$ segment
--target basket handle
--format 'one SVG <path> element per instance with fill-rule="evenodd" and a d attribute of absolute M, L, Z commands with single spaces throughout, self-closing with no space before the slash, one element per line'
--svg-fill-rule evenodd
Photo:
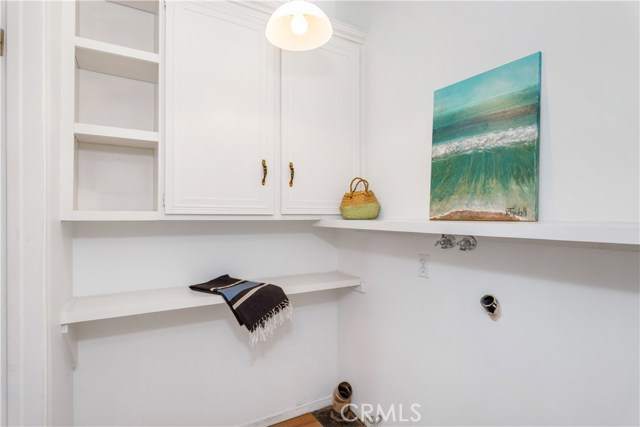
<path fill-rule="evenodd" d="M 360 177 L 356 177 L 351 181 L 350 186 L 350 197 L 352 197 L 354 192 L 356 191 L 359 184 L 363 182 L 365 189 L 365 194 L 369 195 L 368 194 L 368 192 L 369 186 L 368 181 Z M 355 187 L 354 185 L 355 182 Z"/>

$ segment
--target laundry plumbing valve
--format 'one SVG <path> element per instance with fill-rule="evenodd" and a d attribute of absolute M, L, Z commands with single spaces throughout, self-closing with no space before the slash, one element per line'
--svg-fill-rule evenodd
<path fill-rule="evenodd" d="M 461 251 L 469 251 L 475 249 L 477 246 L 477 240 L 472 236 L 463 236 L 458 242 L 454 235 L 448 234 L 442 234 L 440 239 L 435 243 L 435 246 L 439 246 L 443 249 L 448 249 L 452 248 L 457 245 Z"/>

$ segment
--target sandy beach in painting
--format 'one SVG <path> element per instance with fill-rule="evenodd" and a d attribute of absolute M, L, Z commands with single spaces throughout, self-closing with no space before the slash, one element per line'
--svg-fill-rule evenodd
<path fill-rule="evenodd" d="M 538 164 L 540 69 L 540 53 L 530 56 L 437 91 L 434 98 L 434 115 L 432 159 L 431 200 L 430 217 L 434 220 L 513 221 L 535 221 L 537 217 L 537 186 Z"/>
<path fill-rule="evenodd" d="M 519 217 L 513 214 L 509 214 L 502 212 L 476 211 L 466 210 L 461 210 L 459 211 L 454 211 L 440 217 L 431 218 L 432 220 L 455 221 L 522 221 Z"/>

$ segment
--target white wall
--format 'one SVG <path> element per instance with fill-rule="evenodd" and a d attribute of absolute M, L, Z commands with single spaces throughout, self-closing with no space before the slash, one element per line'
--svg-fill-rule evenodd
<path fill-rule="evenodd" d="M 6 164 L 6 60 L 4 55 L 0 60 L 0 425 L 7 425 L 7 358 L 6 327 L 7 322 L 6 307 L 7 284 L 6 279 L 6 182 L 5 174 Z M 0 4 L 0 27 L 6 28 L 6 5 L 4 2 Z"/>
<path fill-rule="evenodd" d="M 334 291 L 292 296 L 294 322 L 282 328 L 266 345 L 250 348 L 247 331 L 239 325 L 226 306 L 206 307 L 82 324 L 79 330 L 78 367 L 74 374 L 74 420 L 76 425 L 238 425 L 329 396 L 337 380 L 337 295 Z M 238 277 L 254 278 L 335 270 L 337 259 L 329 233 L 314 229 L 308 223 L 195 222 L 75 224 L 73 246 L 74 296 L 179 286 L 202 282 L 226 273 Z"/>
<path fill-rule="evenodd" d="M 281 328 L 266 344 L 255 350 L 248 343 L 248 334 L 237 322 L 226 306 L 207 307 L 91 323 L 82 326 L 79 332 L 79 365 L 75 373 L 75 425 L 206 425 L 225 426 L 238 425 L 292 408 L 299 404 L 328 396 L 337 381 L 337 311 L 336 296 L 330 292 L 292 296 L 294 322 Z"/>
<path fill-rule="evenodd" d="M 6 162 L 7 210 L 6 214 L 7 276 L 7 421 L 9 425 L 42 425 L 50 423 L 47 411 L 50 396 L 46 390 L 55 387 L 56 380 L 47 378 L 50 358 L 49 333 L 49 272 L 46 267 L 49 257 L 48 165 L 49 135 L 47 102 L 49 93 L 46 83 L 50 64 L 46 47 L 49 25 L 47 4 L 42 2 L 7 2 L 6 54 L 7 58 L 7 139 Z M 62 377 L 65 373 L 61 369 L 57 374 Z M 64 412 L 66 408 L 60 407 L 58 412 Z M 58 333 L 56 344 L 61 341 Z"/>
<path fill-rule="evenodd" d="M 61 312 L 72 296 L 72 236 L 73 224 L 60 221 L 60 194 L 61 187 L 60 172 L 61 146 L 65 146 L 67 139 L 73 137 L 66 131 L 69 127 L 66 122 L 69 106 L 66 100 L 66 85 L 59 83 L 72 76 L 63 77 L 69 63 L 73 61 L 72 52 L 61 48 L 59 36 L 72 24 L 65 21 L 69 14 L 63 14 L 60 6 L 75 7 L 74 3 L 46 2 L 49 28 L 47 42 L 49 69 L 44 73 L 47 77 L 47 97 L 52 107 L 49 112 L 49 132 L 46 169 L 47 205 L 47 240 L 46 263 L 47 329 L 46 343 L 47 355 L 46 378 L 46 403 L 47 425 L 64 426 L 73 424 L 73 370 L 59 322 Z"/>
<path fill-rule="evenodd" d="M 366 31 L 370 29 L 372 2 L 364 0 L 319 0 L 312 2 L 319 6 L 328 16 L 330 19 L 339 21 Z"/>
<path fill-rule="evenodd" d="M 389 218 L 428 218 L 428 212 L 433 95 L 435 90 L 538 51 L 542 51 L 542 88 L 540 160 L 540 221 L 637 221 L 640 214 L 638 107 L 638 4 L 633 2 L 373 2 L 370 30 L 366 52 L 366 107 L 365 132 L 368 178 L 383 206 L 382 215 Z"/>
<path fill-rule="evenodd" d="M 346 231 L 339 234 L 338 268 L 364 277 L 369 292 L 364 296 L 348 295 L 340 301 L 339 376 L 352 381 L 357 403 L 405 404 L 405 417 L 410 403 L 421 403 L 422 425 L 639 425 L 639 258 L 637 249 L 481 238 L 477 249 L 471 253 L 433 248 L 436 236 Z M 638 3 L 477 2 L 374 2 L 371 7 L 370 30 L 366 51 L 366 175 L 381 202 L 385 218 L 428 218 L 432 107 L 434 90 L 539 50 L 543 53 L 541 157 L 540 166 L 540 221 L 639 221 L 638 55 Z M 504 306 L 504 317 L 496 323 L 488 319 L 478 301 L 486 293 L 493 293 Z M 431 253 L 432 278 L 417 278 L 417 253 Z"/>
<path fill-rule="evenodd" d="M 55 2 L 22 2 L 12 1 L 1 4 L 6 8 L 6 42 L 5 51 L 7 88 L 6 170 L 6 220 L 6 233 L 2 236 L 6 243 L 6 314 L 6 370 L 2 376 L 2 388 L 6 387 L 6 406 L 1 417 L 10 425 L 68 425 L 72 423 L 72 376 L 59 325 L 59 313 L 71 294 L 70 234 L 68 226 L 59 222 L 58 201 L 59 196 L 57 159 L 60 117 L 56 106 L 59 88 L 59 52 L 56 47 L 60 19 Z"/>
<path fill-rule="evenodd" d="M 639 365 L 638 252 L 543 243 L 480 239 L 478 249 L 468 253 L 433 248 L 436 236 L 425 236 L 352 232 L 342 234 L 339 269 L 363 276 L 368 288 L 366 295 L 346 295 L 340 302 L 339 374 L 353 384 L 357 403 L 382 404 L 386 411 L 391 404 L 403 404 L 407 411 L 411 403 L 420 403 L 422 419 L 417 425 L 638 425 Z M 487 293 L 494 295 L 503 306 L 503 316 L 497 323 L 490 320 L 479 305 L 480 298 Z M 431 279 L 417 278 L 417 253 L 431 254 Z"/>
<path fill-rule="evenodd" d="M 331 244 L 330 234 L 313 228 L 309 223 L 300 221 L 259 223 L 243 221 L 234 222 L 172 221 L 159 223 L 131 223 L 75 224 L 74 233 L 73 294 L 79 296 L 170 287 L 204 282 L 218 275 L 227 274 L 255 278 L 335 270 L 336 255 Z"/>

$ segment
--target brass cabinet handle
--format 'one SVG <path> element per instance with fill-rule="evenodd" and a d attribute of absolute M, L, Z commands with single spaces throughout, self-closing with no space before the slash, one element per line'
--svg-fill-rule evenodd
<path fill-rule="evenodd" d="M 292 187 L 293 187 L 294 178 L 295 172 L 294 167 L 292 162 L 289 163 L 290 175 L 290 179 L 289 186 Z"/>
<path fill-rule="evenodd" d="M 265 186 L 266 184 L 266 179 L 268 171 L 267 168 L 266 160 L 263 159 L 262 162 L 263 175 L 262 182 L 262 186 Z"/>

